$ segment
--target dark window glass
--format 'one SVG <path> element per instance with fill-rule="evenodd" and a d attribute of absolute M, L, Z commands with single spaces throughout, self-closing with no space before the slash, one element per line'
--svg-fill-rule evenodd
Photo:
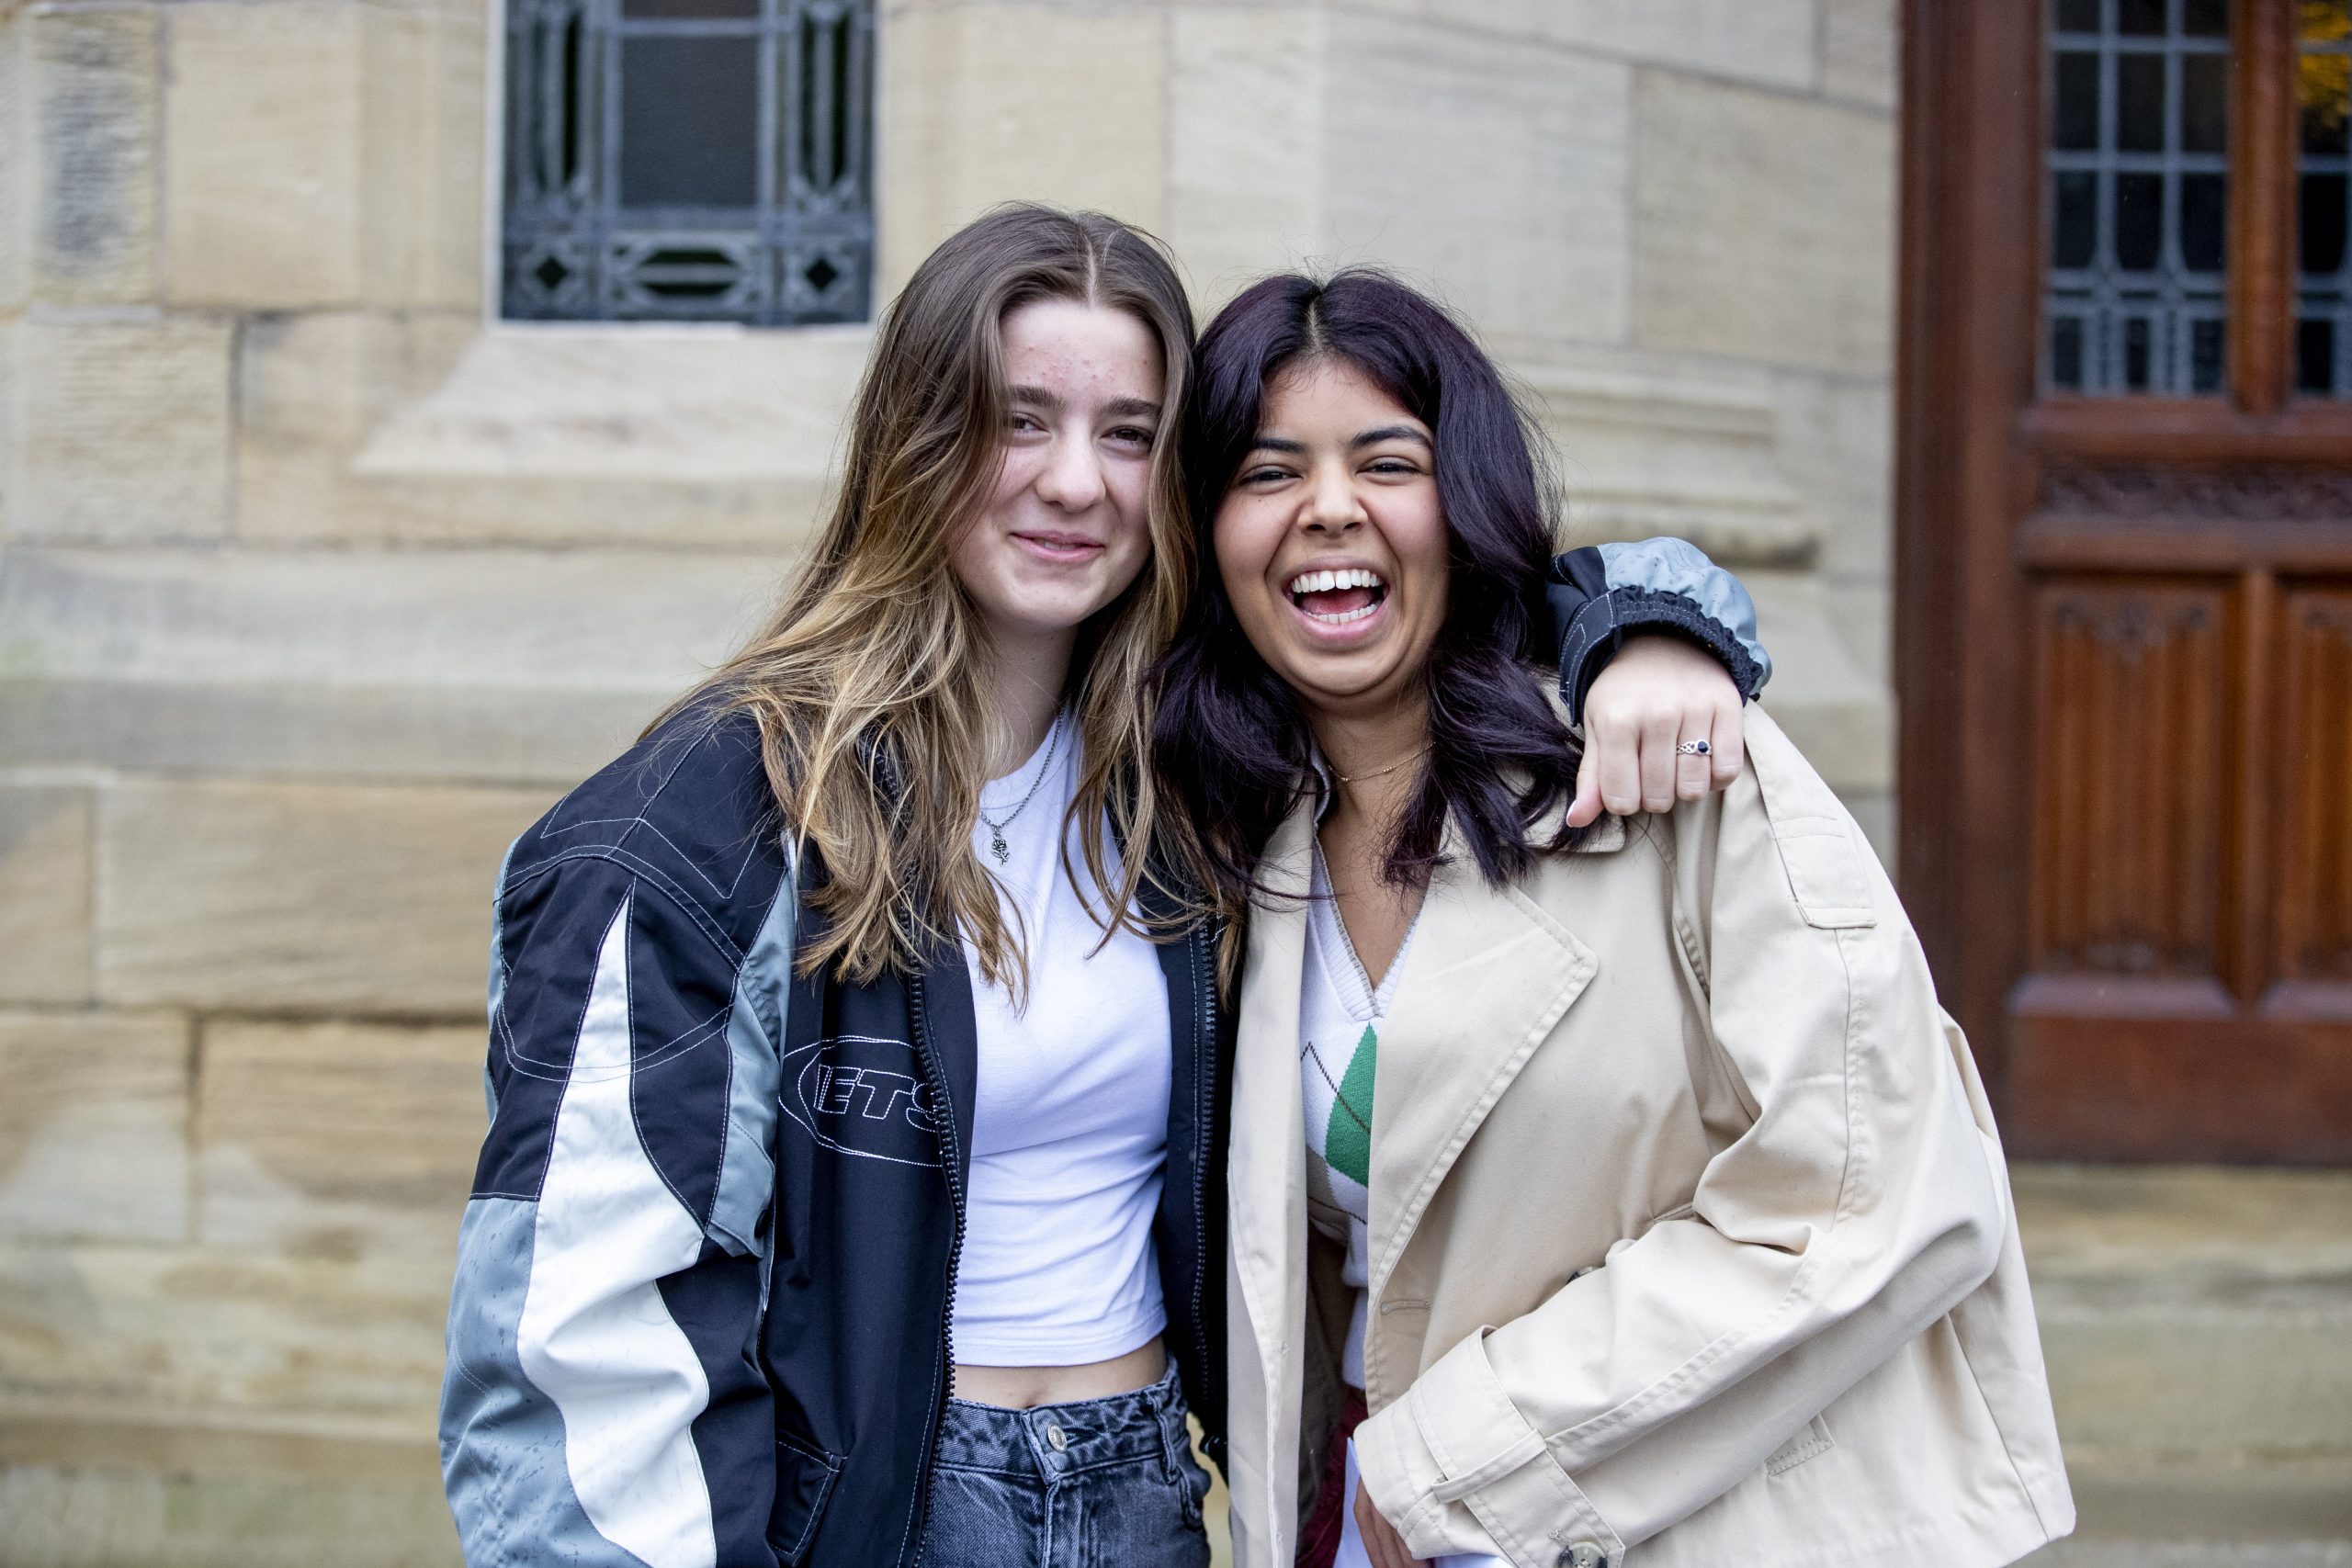
<path fill-rule="evenodd" d="M 2179 227 L 2182 265 L 2191 272 L 2216 273 L 2223 270 L 2227 231 L 2226 175 L 2216 174 L 2192 174 L 2182 176 L 2180 186 L 2181 207 Z"/>
<path fill-rule="evenodd" d="M 2122 271 L 2142 272 L 2155 270 L 2162 258 L 2164 230 L 2164 176 L 2154 174 L 2124 174 L 2115 176 L 2114 246 L 2116 265 Z"/>
<path fill-rule="evenodd" d="M 2218 53 L 2194 53 L 2181 57 L 2180 149 L 2187 152 L 2220 153 L 2226 150 L 2228 99 L 2228 57 Z"/>
<path fill-rule="evenodd" d="M 2100 0 L 2057 0 L 2057 28 L 2064 31 L 2096 33 L 2101 28 Z"/>
<path fill-rule="evenodd" d="M 503 311 L 512 318 L 715 319 L 773 325 L 864 320 L 869 313 L 873 256 L 872 127 L 874 0 L 505 0 L 509 152 L 504 189 Z"/>
<path fill-rule="evenodd" d="M 2127 151 L 2162 152 L 2165 146 L 2165 96 L 2166 57 L 2159 53 L 2126 53 L 2117 61 L 2117 146 Z"/>
<path fill-rule="evenodd" d="M 2056 175 L 2055 209 L 2052 226 L 2052 265 L 2060 268 L 2075 269 L 2090 266 L 2095 256 L 2098 225 L 2098 175 L 2087 171 L 2068 171 Z"/>
<path fill-rule="evenodd" d="M 2052 321 L 2051 379 L 2054 387 L 2068 390 L 2079 390 L 2083 385 L 2083 323 L 2077 318 L 2057 318 Z"/>
<path fill-rule="evenodd" d="M 2151 333 L 2149 320 L 2142 315 L 2125 319 L 2123 337 L 2123 378 L 2125 385 L 2131 391 L 2149 390 L 2151 378 Z"/>
<path fill-rule="evenodd" d="M 2198 320 L 2192 323 L 2192 357 L 2191 390 L 2202 394 L 2212 394 L 2222 391 L 2224 375 L 2224 322 L 2217 319 Z"/>
<path fill-rule="evenodd" d="M 619 195 L 622 208 L 683 207 L 750 208 L 758 197 L 758 43 L 756 38 L 657 37 L 627 38 L 622 43 Z"/>
<path fill-rule="evenodd" d="M 2219 39 L 2228 37 L 2228 12 L 2227 0 L 2186 0 L 2183 31 L 2189 36 Z"/>
<path fill-rule="evenodd" d="M 2337 390 L 2333 374 L 2335 323 L 2328 319 L 2307 319 L 2298 321 L 2295 344 L 2297 390 L 2324 395 Z"/>
<path fill-rule="evenodd" d="M 2305 175 L 2299 183 L 2300 265 L 2305 274 L 2334 274 L 2342 269 L 2345 260 L 2346 231 L 2346 179 L 2341 174 Z"/>
<path fill-rule="evenodd" d="M 2096 150 L 2099 143 L 2099 56 L 2094 52 L 2061 52 L 2056 61 L 2052 120 L 2052 145 L 2064 150 Z"/>
<path fill-rule="evenodd" d="M 2120 32 L 2126 35 L 2161 36 L 2168 32 L 2167 0 L 2118 0 L 2118 25 Z"/>

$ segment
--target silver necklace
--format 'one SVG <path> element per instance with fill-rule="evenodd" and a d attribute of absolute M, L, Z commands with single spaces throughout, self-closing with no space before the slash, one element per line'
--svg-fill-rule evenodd
<path fill-rule="evenodd" d="M 1057 713 L 1049 732 L 1046 756 L 1035 778 L 1019 803 L 1001 819 L 990 818 L 984 810 L 979 813 L 981 821 L 991 830 L 989 851 L 1001 867 L 1009 863 L 1010 849 L 1003 831 L 1030 804 L 1050 773 L 1057 752 L 1062 732 L 1062 716 Z"/>

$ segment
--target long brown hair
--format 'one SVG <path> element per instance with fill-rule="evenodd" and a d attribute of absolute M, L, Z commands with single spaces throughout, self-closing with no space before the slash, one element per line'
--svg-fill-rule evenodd
<path fill-rule="evenodd" d="M 1193 570 L 1176 437 L 1190 378 L 1194 330 L 1188 299 L 1167 254 L 1153 237 L 1105 215 L 1015 204 L 972 221 L 930 254 L 884 315 L 854 407 L 841 493 L 815 548 L 769 623 L 697 691 L 757 717 L 768 778 L 795 835 L 819 853 L 826 874 L 810 896 L 828 921 L 800 950 L 804 973 L 832 966 L 852 981 L 914 967 L 923 948 L 959 933 L 972 941 L 986 977 L 1021 993 L 1026 978 L 1022 942 L 1005 925 L 992 881 L 970 848 L 996 711 L 986 680 L 986 630 L 951 569 L 951 551 L 991 493 L 1010 412 L 999 331 L 1005 314 L 1024 303 L 1058 298 L 1126 311 L 1155 333 L 1163 363 L 1162 425 L 1151 456 L 1148 508 L 1151 557 L 1136 581 L 1082 628 L 1064 695 L 1074 715 L 1084 763 L 1072 806 L 1092 887 L 1102 891 L 1105 933 L 1127 924 L 1164 830 L 1148 759 L 1148 671 L 1182 621 Z"/>

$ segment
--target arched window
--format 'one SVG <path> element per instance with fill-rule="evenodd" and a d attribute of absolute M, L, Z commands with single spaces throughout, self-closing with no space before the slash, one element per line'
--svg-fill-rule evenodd
<path fill-rule="evenodd" d="M 731 321 L 768 325 L 864 321 L 870 312 L 873 236 L 872 156 L 873 13 L 871 0 L 508 0 L 502 314 L 515 319 Z"/>

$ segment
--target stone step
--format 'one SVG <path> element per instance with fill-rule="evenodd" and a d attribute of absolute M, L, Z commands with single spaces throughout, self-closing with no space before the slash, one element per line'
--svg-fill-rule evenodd
<path fill-rule="evenodd" d="M 2095 1168 L 2021 1164 L 2012 1169 L 2021 1228 L 2079 1519 L 2077 1533 L 2027 1560 L 2044 1568 L 2352 1568 L 2352 1173 L 2193 1168 Z"/>
<path fill-rule="evenodd" d="M 2256 1465 L 2352 1465 L 2352 1173 L 2199 1168 L 2097 1168 L 2021 1164 L 2012 1170 L 2023 1236 L 2062 1433 L 2074 1467 L 2127 1473 L 2188 1461 L 2242 1472 Z"/>

